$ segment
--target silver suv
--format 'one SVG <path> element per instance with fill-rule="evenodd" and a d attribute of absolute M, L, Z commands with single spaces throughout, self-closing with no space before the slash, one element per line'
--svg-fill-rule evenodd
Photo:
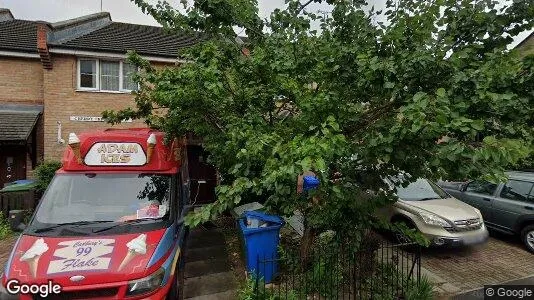
<path fill-rule="evenodd" d="M 509 179 L 506 183 L 493 183 L 486 181 L 477 180 L 464 183 L 444 182 L 439 183 L 448 193 L 470 205 L 476 207 L 481 211 L 488 228 L 509 234 L 519 235 L 529 251 L 534 252 L 534 173 L 530 172 L 507 172 Z"/>
<path fill-rule="evenodd" d="M 399 200 L 394 204 L 383 209 L 381 214 L 393 223 L 403 223 L 410 227 L 415 228 L 431 241 L 432 245 L 439 246 L 464 246 L 478 244 L 486 242 L 489 235 L 484 223 L 481 212 L 477 209 L 465 203 L 454 198 L 430 180 L 424 179 L 419 179 L 403 188 L 400 184 L 394 184 L 396 188 Z"/>

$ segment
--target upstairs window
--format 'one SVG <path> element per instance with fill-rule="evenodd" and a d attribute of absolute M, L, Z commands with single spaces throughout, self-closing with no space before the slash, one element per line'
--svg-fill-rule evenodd
<path fill-rule="evenodd" d="M 88 88 L 92 89 L 96 88 L 96 73 L 97 75 L 96 68 L 96 61 L 94 60 L 80 60 L 80 85 L 78 85 L 82 88 Z"/>
<path fill-rule="evenodd" d="M 116 60 L 83 59 L 79 59 L 78 66 L 78 88 L 81 90 L 108 91 L 113 92 L 126 92 L 136 90 L 138 89 L 138 85 L 133 81 L 133 75 L 137 72 L 137 68 L 133 65 L 122 61 Z"/>
<path fill-rule="evenodd" d="M 122 75 L 123 73 L 122 79 L 123 89 L 128 90 L 136 90 L 138 89 L 138 85 L 133 80 L 133 75 L 137 72 L 137 68 L 133 65 L 128 63 L 122 63 Z"/>
<path fill-rule="evenodd" d="M 101 90 L 112 91 L 119 91 L 120 89 L 119 85 L 120 81 L 119 79 L 120 75 L 120 62 L 108 61 L 100 61 L 100 76 Z"/>

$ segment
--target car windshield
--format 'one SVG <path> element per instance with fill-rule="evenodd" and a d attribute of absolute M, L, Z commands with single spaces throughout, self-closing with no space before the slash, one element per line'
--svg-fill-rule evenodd
<path fill-rule="evenodd" d="M 41 228 L 52 225 L 81 222 L 90 223 L 119 222 L 125 222 L 141 220 L 165 220 L 169 218 L 171 176 L 139 174 L 57 174 L 43 197 L 30 226 Z"/>
<path fill-rule="evenodd" d="M 438 199 L 445 199 L 451 197 L 435 184 L 427 179 L 417 179 L 416 181 L 409 184 L 408 186 L 404 187 L 402 185 L 398 180 L 395 180 L 396 193 L 399 198 L 406 201 L 420 201 Z"/>

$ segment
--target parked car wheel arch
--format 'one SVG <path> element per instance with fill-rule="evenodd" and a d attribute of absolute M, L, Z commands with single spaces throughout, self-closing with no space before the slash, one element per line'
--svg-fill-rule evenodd
<path fill-rule="evenodd" d="M 530 225 L 534 225 L 534 216 L 522 216 L 518 218 L 517 223 L 514 229 L 515 232 L 519 234 L 523 231 L 524 228 Z"/>
<path fill-rule="evenodd" d="M 527 248 L 530 252 L 534 253 L 534 224 L 531 224 L 524 227 L 521 233 L 521 238 L 523 242 Z"/>
<path fill-rule="evenodd" d="M 417 227 L 414 222 L 411 218 L 405 215 L 401 214 L 396 214 L 398 215 L 395 215 L 391 218 L 391 222 L 392 224 L 397 223 L 405 223 L 408 227 L 413 228 L 417 228 Z"/>

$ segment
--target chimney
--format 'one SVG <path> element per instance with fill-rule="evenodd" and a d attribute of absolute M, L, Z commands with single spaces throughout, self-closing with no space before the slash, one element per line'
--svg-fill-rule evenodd
<path fill-rule="evenodd" d="M 10 10 L 9 9 L 1 8 L 0 9 L 0 22 L 8 21 L 13 20 L 14 20 L 14 18 Z"/>
<path fill-rule="evenodd" d="M 44 69 L 52 69 L 52 63 L 50 54 L 48 48 L 47 41 L 47 37 L 49 29 L 49 25 L 48 24 L 43 22 L 44 23 L 37 23 L 37 50 L 40 56 L 41 61 Z"/>

